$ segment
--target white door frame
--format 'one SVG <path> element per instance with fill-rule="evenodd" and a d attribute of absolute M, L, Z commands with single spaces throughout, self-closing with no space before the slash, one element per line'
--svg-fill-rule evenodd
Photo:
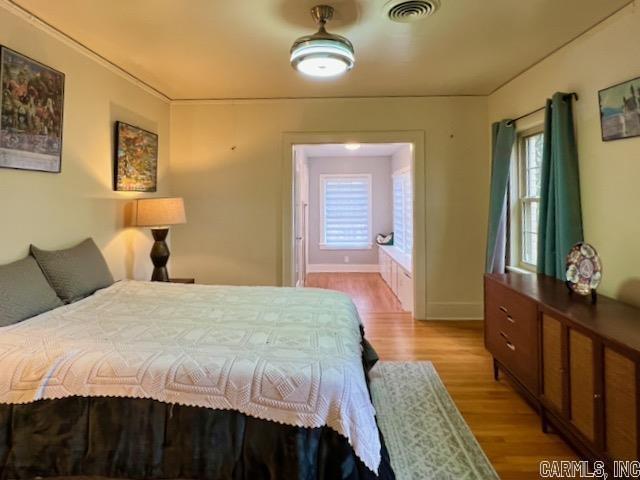
<path fill-rule="evenodd" d="M 284 286 L 293 286 L 295 282 L 294 245 L 295 237 L 293 229 L 294 216 L 294 146 L 301 144 L 355 143 L 408 143 L 413 145 L 414 239 L 413 267 L 414 301 L 413 316 L 417 319 L 426 319 L 426 254 L 427 250 L 426 239 L 426 177 L 425 132 L 421 130 L 402 131 L 329 132 L 284 132 L 282 139 L 282 239 L 280 283 Z"/>
<path fill-rule="evenodd" d="M 295 252 L 294 265 L 297 269 L 294 268 L 295 277 L 294 284 L 299 287 L 303 287 L 307 272 L 308 258 L 308 202 L 309 190 L 308 167 L 307 160 L 301 161 L 296 154 L 301 152 L 293 151 L 294 158 L 294 227 L 298 228 L 294 232 L 295 242 L 294 247 L 299 249 Z M 296 220 L 300 223 L 295 225 Z M 300 233 L 301 239 L 297 238 Z"/>

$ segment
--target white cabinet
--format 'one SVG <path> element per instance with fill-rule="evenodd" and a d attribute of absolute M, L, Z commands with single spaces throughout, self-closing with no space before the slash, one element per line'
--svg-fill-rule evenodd
<path fill-rule="evenodd" d="M 383 279 L 399 299 L 403 309 L 411 312 L 413 308 L 413 282 L 411 272 L 406 266 L 411 263 L 407 256 L 393 249 L 393 247 L 379 247 L 379 261 L 380 273 Z"/>
<path fill-rule="evenodd" d="M 398 286 L 396 294 L 400 301 L 402 305 L 404 310 L 411 311 L 413 306 L 413 283 L 412 278 L 410 273 L 401 268 L 398 268 L 397 281 Z"/>
<path fill-rule="evenodd" d="M 391 264 L 391 274 L 390 285 L 391 289 L 397 297 L 398 281 L 398 274 L 399 269 L 398 264 L 394 261 L 392 259 Z"/>
<path fill-rule="evenodd" d="M 387 284 L 391 285 L 391 259 L 388 254 L 386 254 L 384 250 L 380 248 L 379 251 L 379 261 L 380 273 L 383 279 Z"/>

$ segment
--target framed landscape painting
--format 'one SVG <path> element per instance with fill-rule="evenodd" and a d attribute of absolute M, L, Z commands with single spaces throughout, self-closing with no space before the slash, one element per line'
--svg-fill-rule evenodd
<path fill-rule="evenodd" d="M 608 141 L 640 136 L 640 78 L 636 78 L 608 88 L 600 91 L 599 98 L 601 119 L 602 137 L 603 141 Z"/>
<path fill-rule="evenodd" d="M 158 135 L 123 122 L 116 122 L 116 132 L 114 190 L 121 191 L 155 192 L 157 187 Z"/>
<path fill-rule="evenodd" d="M 61 169 L 64 92 L 65 75 L 57 71 L 6 47 L 0 45 L 0 83 L 2 90 L 0 109 L 0 167 L 18 169 L 59 173 Z"/>

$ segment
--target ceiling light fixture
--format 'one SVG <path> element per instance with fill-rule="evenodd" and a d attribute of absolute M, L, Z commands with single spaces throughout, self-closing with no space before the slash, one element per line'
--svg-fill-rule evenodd
<path fill-rule="evenodd" d="M 346 149 L 352 151 L 358 150 L 361 146 L 359 143 L 349 143 L 345 144 L 345 146 Z"/>
<path fill-rule="evenodd" d="M 294 42 L 290 52 L 290 60 L 292 67 L 304 74 L 316 77 L 330 77 L 339 75 L 351 69 L 355 63 L 354 48 L 349 40 L 339 35 L 328 33 L 325 28 L 325 24 L 332 18 L 334 10 L 331 6 L 319 5 L 311 8 L 311 14 L 319 29 L 315 34 L 301 37 Z"/>

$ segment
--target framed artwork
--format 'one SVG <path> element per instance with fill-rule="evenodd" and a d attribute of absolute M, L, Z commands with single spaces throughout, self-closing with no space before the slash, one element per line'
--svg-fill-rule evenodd
<path fill-rule="evenodd" d="M 599 96 L 602 136 L 603 141 L 608 141 L 640 136 L 640 77 L 613 86 L 600 91 Z"/>
<path fill-rule="evenodd" d="M 158 135 L 123 122 L 116 122 L 115 129 L 116 144 L 115 149 L 115 162 L 114 191 L 156 192 L 157 186 Z"/>
<path fill-rule="evenodd" d="M 25 56 L 6 47 L 0 45 L 0 83 L 2 90 L 0 109 L 0 167 L 18 169 L 59 173 L 61 169 L 64 93 L 65 78 L 64 74 Z"/>

